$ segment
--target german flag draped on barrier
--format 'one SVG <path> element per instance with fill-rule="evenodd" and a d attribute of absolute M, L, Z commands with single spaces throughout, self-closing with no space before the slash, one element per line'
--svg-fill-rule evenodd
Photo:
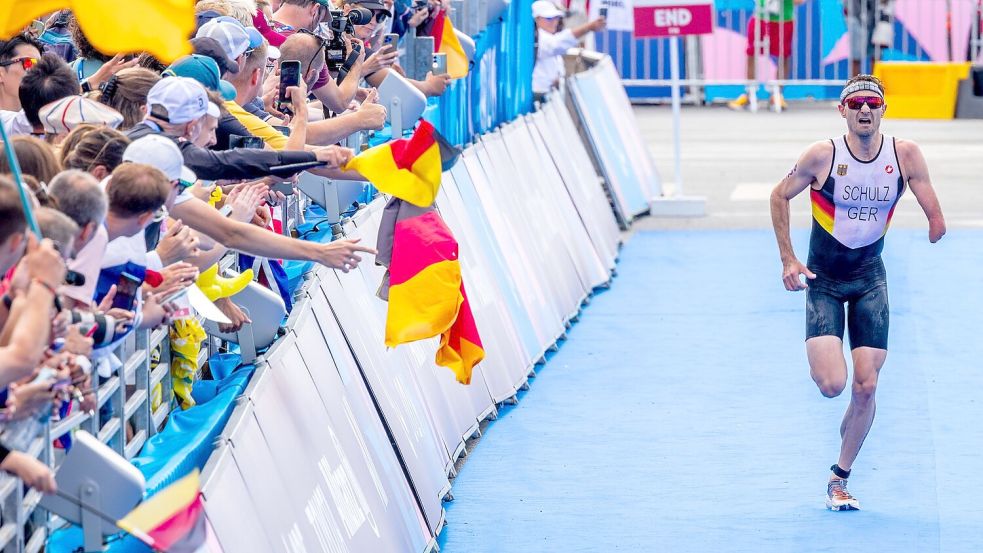
<path fill-rule="evenodd" d="M 440 185 L 442 172 L 450 169 L 461 151 L 447 144 L 428 121 L 421 121 L 413 136 L 367 150 L 352 160 L 345 169 L 357 169 L 380 190 L 393 196 L 386 206 L 379 229 L 377 263 L 389 268 L 377 295 L 389 302 L 385 338 L 386 347 L 391 347 L 440 335 L 441 341 L 435 363 L 451 369 L 460 383 L 470 384 L 472 369 L 485 355 L 465 293 L 458 256 L 458 244 L 452 233 L 433 206 Z"/>
<path fill-rule="evenodd" d="M 377 188 L 384 193 L 401 198 L 419 207 L 427 207 L 433 204 L 440 186 L 442 172 L 456 159 L 457 151 L 444 140 L 429 122 L 422 120 L 410 139 L 402 139 L 373 147 L 358 155 L 347 164 L 343 169 L 358 171 Z"/>
<path fill-rule="evenodd" d="M 389 268 L 378 295 L 389 302 L 386 324 L 385 341 L 387 348 L 440 335 L 440 346 L 436 355 L 436 364 L 452 369 L 459 383 L 470 384 L 472 368 L 484 358 L 484 351 L 465 292 L 458 255 L 458 243 L 444 221 L 433 207 L 420 208 L 393 197 L 385 207 L 379 231 L 377 262 Z"/>

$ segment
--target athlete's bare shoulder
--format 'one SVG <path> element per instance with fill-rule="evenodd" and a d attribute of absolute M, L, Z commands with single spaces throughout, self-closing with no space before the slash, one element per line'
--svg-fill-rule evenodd
<path fill-rule="evenodd" d="M 803 153 L 798 163 L 799 169 L 805 171 L 817 181 L 821 184 L 825 178 L 832 163 L 834 152 L 833 144 L 828 140 L 822 140 L 811 144 Z"/>
<path fill-rule="evenodd" d="M 910 140 L 895 138 L 895 147 L 898 160 L 902 174 L 908 178 L 921 176 L 923 174 L 927 174 L 926 163 L 920 148 L 916 142 Z"/>
<path fill-rule="evenodd" d="M 908 157 L 916 153 L 920 153 L 920 148 L 917 143 L 911 140 L 899 138 L 895 137 L 895 147 L 898 157 Z"/>

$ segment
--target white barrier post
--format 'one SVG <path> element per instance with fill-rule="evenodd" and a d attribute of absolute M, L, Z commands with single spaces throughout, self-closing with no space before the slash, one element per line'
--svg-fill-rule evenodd
<path fill-rule="evenodd" d="M 681 107 L 679 53 L 679 43 L 681 39 L 677 36 L 668 39 L 670 50 L 670 66 L 672 86 L 673 133 L 674 145 L 674 174 L 675 184 L 671 195 L 654 197 L 650 203 L 650 212 L 651 216 L 672 217 L 700 217 L 705 216 L 706 197 L 690 196 L 684 196 L 681 162 Z"/>
<path fill-rule="evenodd" d="M 650 202 L 650 214 L 654 216 L 673 217 L 696 217 L 705 215 L 705 197 L 684 196 L 682 190 L 680 122 L 681 109 L 679 60 L 680 56 L 679 40 L 684 36 L 711 34 L 715 26 L 716 11 L 713 0 L 689 0 L 683 3 L 676 0 L 639 0 L 633 5 L 636 24 L 635 36 L 663 38 L 668 39 L 670 63 L 675 155 L 675 187 L 670 195 L 655 196 Z"/>

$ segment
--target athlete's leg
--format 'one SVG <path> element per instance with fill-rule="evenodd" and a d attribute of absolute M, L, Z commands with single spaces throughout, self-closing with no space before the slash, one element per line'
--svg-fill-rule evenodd
<path fill-rule="evenodd" d="M 851 401 L 841 425 L 842 444 L 838 465 L 845 470 L 849 470 L 855 460 L 872 424 L 876 408 L 875 397 L 879 372 L 886 359 L 889 322 L 889 306 L 886 279 L 881 266 L 873 269 L 875 275 L 870 286 L 863 295 L 850 302 L 848 321 L 854 366 L 854 376 Z"/>
<path fill-rule="evenodd" d="M 807 293 L 807 335 L 806 346 L 810 369 L 810 374 L 824 396 L 835 397 L 842 393 L 847 383 L 847 368 L 843 353 L 843 344 L 842 339 L 845 326 L 845 313 L 842 299 L 833 294 L 821 279 L 811 281 Z"/>
<path fill-rule="evenodd" d="M 838 336 L 825 335 L 811 338 L 806 341 L 807 354 L 810 366 L 810 375 L 824 396 L 830 398 L 836 397 L 842 393 L 845 388 L 847 380 L 847 368 L 843 353 L 843 342 Z"/>
<path fill-rule="evenodd" d="M 875 396 L 879 370 L 883 365 L 887 355 L 887 350 L 868 347 L 860 347 L 853 350 L 854 374 L 851 401 L 843 420 L 841 427 L 842 441 L 838 464 L 843 470 L 850 470 L 872 425 L 876 409 Z"/>

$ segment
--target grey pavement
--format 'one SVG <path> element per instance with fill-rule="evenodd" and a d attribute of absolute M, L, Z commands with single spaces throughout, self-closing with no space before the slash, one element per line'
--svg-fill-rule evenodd
<path fill-rule="evenodd" d="M 634 225 L 634 229 L 771 228 L 768 198 L 771 189 L 793 166 L 799 154 L 812 142 L 843 134 L 846 128 L 833 103 L 792 104 L 792 109 L 781 114 L 767 111 L 736 112 L 722 106 L 684 107 L 681 116 L 682 172 L 685 194 L 707 197 L 707 217 L 689 219 L 642 218 Z M 884 133 L 915 141 L 921 146 L 950 228 L 983 227 L 983 120 L 953 120 L 943 121 L 884 119 L 881 129 Z M 635 113 L 644 138 L 650 147 L 663 180 L 672 186 L 673 176 L 672 110 L 666 106 L 635 106 Z M 891 226 L 906 228 L 927 228 L 925 217 L 909 191 L 900 201 Z M 808 227 L 811 219 L 808 194 L 802 194 L 792 202 L 792 227 Z"/>

